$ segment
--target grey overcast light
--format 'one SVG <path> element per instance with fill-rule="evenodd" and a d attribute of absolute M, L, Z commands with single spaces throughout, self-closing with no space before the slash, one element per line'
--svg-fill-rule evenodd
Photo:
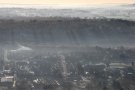
<path fill-rule="evenodd" d="M 69 0 L 21 0 L 0 0 L 0 90 L 135 90 L 135 24 L 135 0 Z"/>

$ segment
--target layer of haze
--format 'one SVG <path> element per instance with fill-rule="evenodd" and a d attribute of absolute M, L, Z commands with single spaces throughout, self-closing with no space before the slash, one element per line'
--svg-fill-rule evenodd
<path fill-rule="evenodd" d="M 78 6 L 83 6 L 81 5 L 85 6 L 86 5 L 99 4 L 97 5 L 102 4 L 128 4 L 135 3 L 135 0 L 0 0 L 0 4 L 30 4 L 34 5 L 32 4 L 45 5 L 50 5 L 55 6 L 53 5 L 57 6 L 61 5 L 66 6 L 75 6 L 73 5 Z"/>

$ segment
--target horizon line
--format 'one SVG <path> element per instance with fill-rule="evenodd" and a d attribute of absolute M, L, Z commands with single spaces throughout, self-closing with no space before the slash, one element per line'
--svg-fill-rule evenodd
<path fill-rule="evenodd" d="M 69 8 L 94 8 L 99 7 L 97 8 L 108 7 L 113 6 L 128 5 L 135 5 L 135 3 L 111 3 L 97 4 L 89 4 L 85 5 L 75 4 L 76 5 L 72 4 L 68 5 L 56 4 L 23 4 L 17 3 L 19 4 L 9 3 L 0 3 L 0 8 L 38 8 L 36 9 L 40 8 L 38 9 L 44 8 L 48 8 L 52 9 L 57 8 L 55 9 Z"/>
<path fill-rule="evenodd" d="M 130 5 L 128 4 L 134 5 L 135 3 L 109 3 L 95 4 L 71 4 L 67 5 L 61 4 L 25 4 L 17 3 L 19 4 L 13 3 L 0 3 L 0 5 L 52 5 L 65 6 L 69 6 L 74 5 L 79 6 L 84 5 L 82 6 L 93 5 L 91 6 L 96 5 L 100 5 L 98 6 L 103 5 L 121 5 L 125 4 L 126 5 Z"/>

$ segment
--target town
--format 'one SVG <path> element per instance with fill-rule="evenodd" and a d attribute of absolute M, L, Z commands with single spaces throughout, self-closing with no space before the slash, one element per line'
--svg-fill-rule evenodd
<path fill-rule="evenodd" d="M 110 54 L 113 51 L 117 52 L 122 53 L 121 50 L 125 53 L 130 52 L 131 55 L 132 50 L 130 51 L 129 49 L 127 50 L 123 48 L 113 49 L 106 49 L 98 47 L 93 48 L 98 52 L 98 54 L 104 50 L 105 51 L 109 53 L 109 54 L 104 54 L 104 58 L 101 61 L 103 62 L 96 61 L 96 58 L 100 58 L 98 57 L 100 56 L 93 52 L 92 53 L 84 52 L 80 51 L 76 52 L 64 53 L 59 53 L 44 55 L 30 56 L 23 60 L 10 60 L 12 56 L 8 56 L 7 51 L 5 50 L 0 62 L 0 90 L 135 90 L 135 81 L 134 83 L 135 77 L 135 62 L 132 60 L 124 60 L 125 58 L 128 59 L 122 54 L 120 54 L 121 59 L 125 61 L 122 62 L 121 60 L 117 60 L 109 61 L 110 55 L 112 59 L 113 57 L 114 59 L 113 54 Z M 93 62 L 89 55 L 93 55 L 91 54 L 93 53 L 97 56 L 94 56 Z M 88 57 L 87 59 L 85 58 Z"/>

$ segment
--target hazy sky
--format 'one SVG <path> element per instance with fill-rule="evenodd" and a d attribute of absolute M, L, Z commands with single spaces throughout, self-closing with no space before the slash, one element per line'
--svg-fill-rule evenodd
<path fill-rule="evenodd" d="M 4 4 L 38 4 L 53 5 L 65 5 L 69 6 L 78 5 L 84 5 L 99 4 L 115 4 L 119 3 L 117 4 L 122 3 L 135 3 L 135 0 L 0 0 L 1 5 L 2 4 L 6 3 Z"/>

